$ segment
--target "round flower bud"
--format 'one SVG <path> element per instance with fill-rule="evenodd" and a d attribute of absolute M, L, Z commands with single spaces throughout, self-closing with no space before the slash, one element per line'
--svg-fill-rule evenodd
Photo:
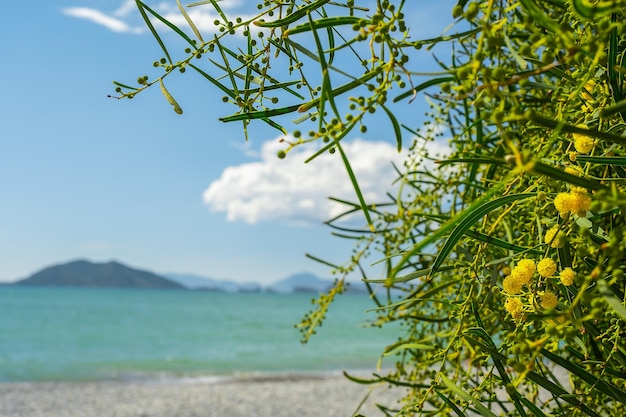
<path fill-rule="evenodd" d="M 545 292 L 541 297 L 540 305 L 545 309 L 554 309 L 558 304 L 558 299 L 556 295 L 554 293 L 550 292 Z"/>
<path fill-rule="evenodd" d="M 514 319 L 517 319 L 521 317 L 523 312 L 522 310 L 523 306 L 521 302 L 518 298 L 514 297 L 511 297 L 506 300 L 505 304 L 505 308 Z"/>
<path fill-rule="evenodd" d="M 558 226 L 555 226 L 547 231 L 544 237 L 544 243 L 549 245 L 553 248 L 560 248 L 564 246 L 565 241 L 566 237 L 564 232 L 560 231 Z"/>
<path fill-rule="evenodd" d="M 503 281 L 503 288 L 506 293 L 511 294 L 518 294 L 521 292 L 521 288 L 523 284 L 520 280 L 512 276 L 507 276 Z"/>
<path fill-rule="evenodd" d="M 549 278 L 553 276 L 557 268 L 556 263 L 552 259 L 548 258 L 543 258 L 537 265 L 537 272 L 543 277 Z"/>
<path fill-rule="evenodd" d="M 567 267 L 560 273 L 559 277 L 564 286 L 569 286 L 573 284 L 575 279 L 576 273 L 572 268 L 568 267 Z"/>

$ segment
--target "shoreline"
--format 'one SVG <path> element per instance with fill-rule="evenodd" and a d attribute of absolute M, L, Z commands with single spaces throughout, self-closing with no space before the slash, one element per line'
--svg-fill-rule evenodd
<path fill-rule="evenodd" d="M 8 382 L 0 383 L 0 415 L 4 417 L 59 417 L 63 416 L 100 417 L 207 417 L 214 416 L 243 417 L 318 417 L 348 417 L 353 415 L 361 402 L 366 400 L 358 412 L 368 416 L 383 416 L 376 406 L 376 401 L 396 409 L 398 397 L 404 394 L 402 390 L 390 389 L 384 384 L 361 385 L 348 380 L 339 371 L 309 373 L 276 373 L 236 375 L 215 378 L 211 377 L 155 379 L 139 381 Z"/>

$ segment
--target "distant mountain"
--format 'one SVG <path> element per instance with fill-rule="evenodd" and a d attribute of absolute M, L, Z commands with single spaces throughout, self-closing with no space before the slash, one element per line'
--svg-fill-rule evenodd
<path fill-rule="evenodd" d="M 278 282 L 267 287 L 267 291 L 277 293 L 285 293 L 308 292 L 316 293 L 323 292 L 332 287 L 334 281 L 322 279 L 311 273 L 301 273 L 292 275 Z"/>
<path fill-rule="evenodd" d="M 185 287 L 191 289 L 196 289 L 234 293 L 240 290 L 239 284 L 226 280 L 217 280 L 212 278 L 191 274 L 181 274 L 169 273 L 162 276 Z"/>
<path fill-rule="evenodd" d="M 143 288 L 184 289 L 182 285 L 150 272 L 131 268 L 118 262 L 94 263 L 84 260 L 78 260 L 64 264 L 52 266 L 35 273 L 29 277 L 14 283 L 21 286 L 52 286 L 75 287 L 108 287 Z"/>

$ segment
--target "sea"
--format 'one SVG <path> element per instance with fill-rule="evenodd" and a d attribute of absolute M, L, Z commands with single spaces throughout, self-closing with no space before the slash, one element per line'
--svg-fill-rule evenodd
<path fill-rule="evenodd" d="M 124 380 L 160 380 L 172 378 L 217 378 L 232 376 L 350 371 L 375 371 L 379 358 L 385 347 L 397 340 L 399 327 L 370 327 L 367 323 L 375 318 L 375 314 L 366 310 L 376 307 L 366 294 L 342 294 L 331 307 L 324 323 L 308 343 L 302 345 L 300 332 L 294 326 L 312 307 L 312 294 L 222 293 L 204 291 L 0 286 L 0 382 Z"/>

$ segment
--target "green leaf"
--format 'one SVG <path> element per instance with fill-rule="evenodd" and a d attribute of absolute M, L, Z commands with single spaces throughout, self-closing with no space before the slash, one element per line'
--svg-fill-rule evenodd
<path fill-rule="evenodd" d="M 444 375 L 440 374 L 442 381 L 449 390 L 459 397 L 465 401 L 470 402 L 474 405 L 475 410 L 481 415 L 485 417 L 498 417 L 493 412 L 488 409 L 477 399 L 468 394 L 468 393 L 456 385 Z"/>
<path fill-rule="evenodd" d="M 147 15 L 144 9 L 145 4 L 139 0 L 135 0 L 141 15 L 152 34 L 162 49 L 169 63 L 173 64 L 172 60 L 165 46 L 153 25 Z"/>
<path fill-rule="evenodd" d="M 626 166 L 626 157 L 620 157 L 598 156 L 590 156 L 578 155 L 576 158 L 577 161 L 580 162 L 590 163 L 598 165 Z"/>
<path fill-rule="evenodd" d="M 124 88 L 131 90 L 138 90 L 138 88 L 130 86 L 120 83 L 116 81 L 113 81 L 113 84 L 118 86 Z"/>
<path fill-rule="evenodd" d="M 536 112 L 530 112 L 530 120 L 536 124 L 560 131 L 571 133 L 576 133 L 590 137 L 602 139 L 611 142 L 626 145 L 626 137 L 606 132 L 600 131 L 596 129 L 589 129 L 583 128 L 541 116 Z"/>
<path fill-rule="evenodd" d="M 568 173 L 563 170 L 550 166 L 538 161 L 534 161 L 531 170 L 535 174 L 547 176 L 570 184 L 575 185 L 596 191 L 607 188 L 598 182 L 590 180 L 589 179 Z"/>
<path fill-rule="evenodd" d="M 359 78 L 345 84 L 333 90 L 329 94 L 335 97 L 349 91 L 361 86 L 365 85 L 366 82 L 380 73 L 381 69 L 378 67 L 366 73 Z M 318 98 L 306 103 L 301 105 L 298 111 L 302 113 L 307 111 L 319 104 L 320 98 Z"/>
<path fill-rule="evenodd" d="M 491 245 L 516 252 L 532 253 L 533 254 L 539 255 L 543 253 L 542 251 L 514 244 L 479 232 L 471 229 L 466 231 L 466 235 L 469 237 Z"/>
<path fill-rule="evenodd" d="M 285 37 L 286 36 L 303 33 L 313 30 L 324 28 L 330 28 L 343 25 L 351 25 L 359 22 L 364 19 L 359 17 L 351 16 L 343 16 L 341 17 L 330 17 L 322 18 L 314 20 L 312 24 L 307 23 L 303 24 L 290 28 L 283 33 Z"/>
<path fill-rule="evenodd" d="M 232 86 L 235 95 L 239 96 L 238 88 L 237 84 L 234 78 L 235 71 L 231 70 L 228 59 L 224 51 L 224 48 L 219 41 L 219 39 L 216 34 L 214 37 L 214 41 L 217 46 L 218 50 L 219 50 L 225 65 L 227 74 L 229 76 Z"/>
<path fill-rule="evenodd" d="M 438 269 L 458 242 L 475 223 L 481 218 L 496 209 L 502 206 L 518 200 L 534 197 L 537 194 L 531 193 L 526 193 L 522 194 L 515 194 L 501 197 L 486 203 L 479 201 L 467 209 L 462 213 L 458 223 L 441 249 L 437 257 L 431 266 L 432 270 L 432 274 L 436 273 Z"/>
<path fill-rule="evenodd" d="M 418 343 L 406 342 L 408 343 L 403 343 L 389 346 L 383 353 L 382 356 L 384 357 L 393 355 L 403 350 L 411 349 L 420 350 L 428 350 L 426 351 L 434 350 L 435 346 Z"/>
<path fill-rule="evenodd" d="M 592 388 L 626 405 L 626 393 L 614 385 L 611 384 L 602 377 L 597 377 L 590 373 L 580 366 L 545 349 L 541 349 L 541 353 L 542 355 L 556 364 L 566 369 L 586 382 Z"/>
<path fill-rule="evenodd" d="M 603 118 L 608 118 L 614 114 L 624 112 L 626 109 L 626 99 L 624 99 L 610 106 L 603 108 L 600 112 L 600 117 Z"/>
<path fill-rule="evenodd" d="M 146 5 L 140 1 L 136 0 L 137 2 L 142 4 L 142 7 L 159 20 L 188 42 L 192 46 L 196 48 L 195 43 L 183 32 L 176 26 L 161 16 L 156 12 Z M 152 33 L 154 34 L 157 32 L 155 31 Z M 160 43 L 159 39 L 156 40 Z M 144 14 L 142 11 L 142 15 Z"/>
<path fill-rule="evenodd" d="M 626 309 L 623 302 L 613 295 L 606 282 L 604 279 L 598 279 L 596 284 L 600 292 L 605 300 L 614 311 L 620 316 L 622 320 L 626 320 Z"/>
<path fill-rule="evenodd" d="M 394 277 L 392 281 L 394 283 L 408 282 L 412 280 L 430 275 L 432 268 L 427 268 L 399 277 Z M 375 283 L 389 283 L 389 278 L 382 279 L 369 279 L 368 282 Z M 445 267 L 441 267 L 439 271 L 443 271 L 455 269 L 455 267 L 451 266 L 447 266 Z M 450 284 L 456 281 L 449 281 Z"/>
<path fill-rule="evenodd" d="M 223 92 L 228 95 L 231 99 L 235 99 L 237 96 L 234 92 L 226 87 L 213 77 L 208 74 L 198 67 L 192 64 L 188 64 L 189 66 L 195 70 L 209 81 L 216 86 Z"/>
<path fill-rule="evenodd" d="M 458 408 L 456 404 L 443 394 L 440 390 L 436 389 L 435 390 L 436 393 L 457 415 L 462 417 L 466 417 L 466 414 Z"/>
<path fill-rule="evenodd" d="M 204 41 L 198 29 L 191 18 L 190 17 L 183 6 L 180 0 L 176 0 L 177 2 L 178 7 L 181 13 L 184 17 L 190 27 L 200 42 L 204 43 Z"/>
<path fill-rule="evenodd" d="M 385 111 L 389 118 L 392 124 L 396 140 L 397 147 L 397 151 L 400 152 L 402 148 L 402 137 L 400 125 L 397 120 L 396 118 L 390 110 L 385 106 L 381 104 L 380 107 Z"/>
<path fill-rule="evenodd" d="M 352 169 L 348 159 L 344 151 L 337 138 L 334 138 L 334 143 L 336 147 L 340 154 L 356 194 L 361 206 L 361 208 L 369 226 L 372 231 L 374 230 L 373 223 L 369 213 L 368 207 L 365 201 L 362 193 L 359 186 L 355 175 Z"/>
<path fill-rule="evenodd" d="M 173 106 L 174 110 L 177 114 L 182 114 L 183 112 L 181 108 L 173 97 L 166 88 L 162 80 L 159 80 L 161 92 L 164 95 L 168 102 L 170 104 Z"/>
<path fill-rule="evenodd" d="M 456 79 L 453 77 L 448 76 L 444 77 L 432 78 L 405 92 L 399 95 L 393 99 L 393 102 L 397 102 L 411 96 L 414 96 L 421 91 L 432 86 L 445 83 L 446 82 L 451 82 Z"/>
<path fill-rule="evenodd" d="M 328 0 L 319 0 L 301 7 L 290 14 L 284 18 L 268 22 L 262 21 L 261 20 L 253 22 L 256 26 L 267 28 L 277 28 L 289 25 L 289 24 L 293 23 L 302 18 L 312 11 L 321 7 L 330 1 Z"/>
<path fill-rule="evenodd" d="M 235 114 L 227 117 L 219 118 L 220 121 L 225 122 L 230 122 L 235 121 L 268 118 L 281 115 L 286 114 L 297 111 L 301 105 L 293 105 L 280 108 L 255 111 L 240 113 Z"/>
<path fill-rule="evenodd" d="M 626 4 L 625 2 L 617 0 L 603 0 L 595 2 L 588 0 L 572 0 L 572 4 L 574 9 L 579 16 L 588 19 L 592 19 L 601 17 L 611 13 L 620 11 Z"/>

